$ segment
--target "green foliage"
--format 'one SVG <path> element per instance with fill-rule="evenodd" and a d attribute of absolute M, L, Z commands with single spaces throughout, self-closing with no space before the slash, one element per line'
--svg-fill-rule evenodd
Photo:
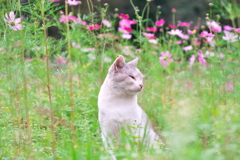
<path fill-rule="evenodd" d="M 124 55 L 128 61 L 136 57 L 140 57 L 138 66 L 145 76 L 144 90 L 139 96 L 139 103 L 149 116 L 155 129 L 163 140 L 164 146 L 162 152 L 131 149 L 132 143 L 130 147 L 123 143 L 123 147 L 116 150 L 116 155 L 121 159 L 181 159 L 185 160 L 192 159 L 240 159 L 240 144 L 239 146 L 240 119 L 238 114 L 240 110 L 240 93 L 239 36 L 236 43 L 222 39 L 224 33 L 210 32 L 215 34 L 215 47 L 206 42 L 196 46 L 193 40 L 199 35 L 198 31 L 187 40 L 168 34 L 169 28 L 160 27 L 156 38 L 157 42 L 150 43 L 148 39 L 141 34 L 147 31 L 140 22 L 155 23 L 149 20 L 142 20 L 136 8 L 137 20 L 137 29 L 132 32 L 134 39 L 130 40 L 122 38 L 122 33 L 112 27 L 108 27 L 103 24 L 99 29 L 91 30 L 87 27 L 97 24 L 103 19 L 108 19 L 112 26 L 118 25 L 119 18 L 115 15 L 106 16 L 108 6 L 96 7 L 102 13 L 100 18 L 93 10 L 90 2 L 88 8 L 93 11 L 88 15 L 79 14 L 77 18 L 88 23 L 87 25 L 76 23 L 74 18 L 68 23 L 60 23 L 61 14 L 56 11 L 62 8 L 55 3 L 43 0 L 20 7 L 20 0 L 16 2 L 6 0 L 6 5 L 0 5 L 1 12 L 5 15 L 0 17 L 0 65 L 0 128 L 0 159 L 109 159 L 108 153 L 103 147 L 98 119 L 97 97 L 101 85 L 107 73 L 108 68 L 118 55 Z M 19 17 L 24 13 L 28 13 L 25 18 L 21 20 L 22 30 L 12 30 L 6 21 L 5 13 L 9 14 L 11 10 L 15 12 L 15 18 Z M 174 61 L 164 68 L 159 62 L 160 52 L 171 52 Z M 59 27 L 62 36 L 59 40 L 47 36 L 47 29 L 51 26 Z M 204 54 L 204 58 L 208 63 L 204 66 L 198 61 L 200 49 Z M 193 54 L 196 58 L 195 62 L 190 66 L 189 59 Z M 228 13 L 224 16 L 236 15 L 235 10 L 231 11 L 226 9 Z M 232 3 L 222 1 L 225 7 L 234 7 Z M 183 47 L 192 45 L 193 49 L 188 51 L 183 51 Z M 147 13 L 149 9 L 149 0 L 143 13 Z M 175 41 L 182 41 L 182 45 L 177 45 Z M 190 28 L 184 28 L 184 33 Z M 122 134 L 129 138 L 124 131 Z M 236 35 L 240 35 L 232 31 Z"/>

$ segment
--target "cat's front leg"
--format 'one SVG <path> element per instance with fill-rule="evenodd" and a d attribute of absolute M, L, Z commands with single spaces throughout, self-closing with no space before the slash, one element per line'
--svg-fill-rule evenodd
<path fill-rule="evenodd" d="M 102 135 L 102 140 L 105 148 L 111 156 L 111 159 L 113 160 L 117 160 L 115 155 L 114 154 L 114 146 L 113 148 L 114 145 L 113 140 L 109 137 L 108 137 L 103 134 Z"/>

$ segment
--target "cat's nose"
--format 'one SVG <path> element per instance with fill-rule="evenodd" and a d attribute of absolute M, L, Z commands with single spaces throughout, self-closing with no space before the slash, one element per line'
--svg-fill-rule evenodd
<path fill-rule="evenodd" d="M 139 84 L 140 87 L 143 88 L 143 84 Z"/>

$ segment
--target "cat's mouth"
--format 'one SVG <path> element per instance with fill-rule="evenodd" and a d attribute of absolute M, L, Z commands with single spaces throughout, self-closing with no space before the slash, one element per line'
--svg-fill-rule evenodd
<path fill-rule="evenodd" d="M 128 91 L 135 92 L 141 92 L 143 88 L 141 87 L 138 88 L 130 90 Z"/>

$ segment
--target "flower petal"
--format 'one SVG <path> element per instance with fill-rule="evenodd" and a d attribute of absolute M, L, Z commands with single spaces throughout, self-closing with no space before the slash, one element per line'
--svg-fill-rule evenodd
<path fill-rule="evenodd" d="M 14 23 L 15 21 L 15 24 L 17 24 L 21 22 L 21 18 L 16 18 L 18 19 L 15 19 Z"/>
<path fill-rule="evenodd" d="M 15 19 L 15 16 L 13 11 L 11 11 L 9 15 L 10 15 L 10 19 L 13 20 Z"/>

